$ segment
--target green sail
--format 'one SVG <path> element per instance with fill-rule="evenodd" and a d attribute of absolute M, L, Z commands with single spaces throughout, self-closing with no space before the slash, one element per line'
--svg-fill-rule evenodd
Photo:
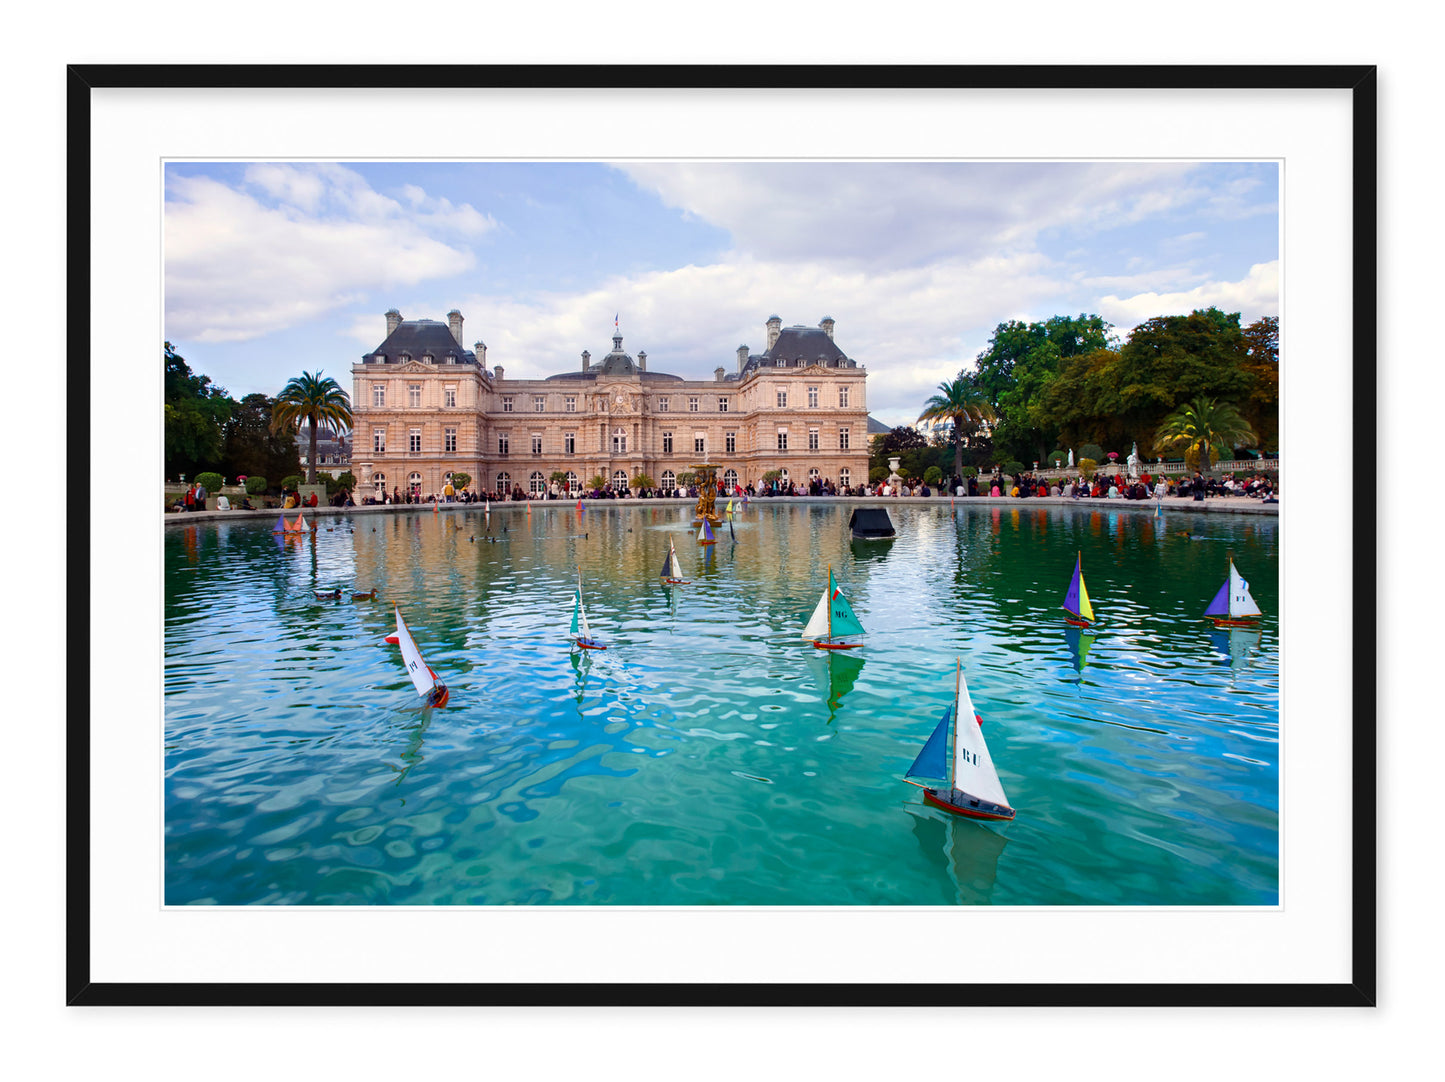
<path fill-rule="evenodd" d="M 837 586 L 830 571 L 830 624 L 829 633 L 831 637 L 859 636 L 865 634 L 863 627 L 854 613 L 846 597 Z"/>

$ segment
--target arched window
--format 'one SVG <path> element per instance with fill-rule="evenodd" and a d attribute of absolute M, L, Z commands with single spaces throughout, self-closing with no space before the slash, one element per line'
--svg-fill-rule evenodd
<path fill-rule="evenodd" d="M 419 495 L 422 483 L 422 477 L 420 473 L 412 472 L 408 478 L 408 483 L 413 495 Z"/>
<path fill-rule="evenodd" d="M 496 482 L 496 491 L 505 497 L 510 492 L 510 476 L 507 472 L 502 472 L 497 475 Z"/>
<path fill-rule="evenodd" d="M 676 476 L 674 472 L 670 470 L 665 470 L 661 476 L 661 487 L 667 491 L 676 487 Z"/>
<path fill-rule="evenodd" d="M 851 476 L 849 468 L 845 467 L 839 471 L 839 482 L 841 486 L 846 487 L 850 486 L 850 478 Z"/>
<path fill-rule="evenodd" d="M 789 477 L 790 477 L 788 469 L 784 468 L 779 470 L 780 475 L 779 482 L 786 485 L 789 481 Z"/>
<path fill-rule="evenodd" d="M 810 482 L 819 480 L 821 475 L 819 468 L 810 468 L 808 475 Z"/>
<path fill-rule="evenodd" d="M 581 485 L 578 476 L 572 471 L 566 471 L 566 484 L 569 494 L 579 494 L 581 490 Z"/>
<path fill-rule="evenodd" d="M 373 473 L 371 480 L 379 495 L 383 494 L 386 486 L 386 475 L 383 473 Z"/>
<path fill-rule="evenodd" d="M 738 476 L 735 470 L 729 469 L 723 473 L 723 480 L 725 488 L 729 491 L 733 490 L 737 487 L 738 481 Z"/>
<path fill-rule="evenodd" d="M 612 486 L 615 491 L 619 492 L 625 492 L 629 490 L 629 482 L 626 472 L 622 470 L 616 470 L 612 476 Z"/>
<path fill-rule="evenodd" d="M 529 480 L 529 492 L 535 498 L 541 498 L 545 496 L 546 490 L 546 481 L 543 474 L 539 471 L 535 471 L 531 473 Z"/>

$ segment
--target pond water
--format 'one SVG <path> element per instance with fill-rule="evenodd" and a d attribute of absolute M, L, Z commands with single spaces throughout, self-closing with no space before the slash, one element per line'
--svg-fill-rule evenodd
<path fill-rule="evenodd" d="M 282 539 L 261 519 L 167 526 L 165 542 L 165 899 L 168 904 L 577 905 L 1276 905 L 1279 879 L 1278 523 L 1275 518 L 1039 504 L 892 506 L 895 541 L 852 542 L 847 518 L 861 504 L 752 500 L 714 547 L 695 544 L 690 506 L 594 505 L 376 513 L 320 521 L 314 535 Z M 929 809 L 902 776 L 952 697 L 958 658 L 1016 820 L 998 829 Z M 831 568 L 867 632 L 863 649 L 826 655 L 799 638 Z M 1226 576 L 1231 554 L 1266 616 L 1257 632 L 1217 632 L 1200 617 Z M 391 644 L 397 604 L 427 661 L 451 689 L 446 708 L 424 709 Z M 1099 626 L 1083 633 L 1065 625 L 1060 606 L 1079 552 Z M 567 639 L 578 567 L 593 631 L 610 649 L 581 653 Z M 666 589 L 657 579 L 671 539 L 691 585 Z M 338 587 L 345 600 L 318 602 L 312 592 Z"/>

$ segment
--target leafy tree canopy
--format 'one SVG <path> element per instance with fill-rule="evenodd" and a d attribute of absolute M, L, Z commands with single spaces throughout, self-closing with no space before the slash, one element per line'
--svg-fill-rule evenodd
<path fill-rule="evenodd" d="M 165 441 L 164 466 L 166 477 L 192 476 L 204 469 L 217 469 L 221 464 L 224 427 L 230 416 L 233 405 L 224 388 L 214 385 L 207 376 L 194 373 L 169 342 L 165 342 L 163 350 L 164 374 L 164 401 L 163 406 Z"/>
<path fill-rule="evenodd" d="M 1005 452 L 1042 459 L 1057 440 L 1057 426 L 1041 401 L 1065 360 L 1110 347 L 1114 341 L 1112 326 L 1097 315 L 1081 314 L 1077 317 L 1055 316 L 1040 322 L 1008 321 L 997 326 L 987 349 L 978 355 L 974 383 L 993 405 L 999 421 L 993 433 L 994 444 Z"/>
<path fill-rule="evenodd" d="M 272 426 L 272 400 L 264 394 L 254 393 L 246 396 L 234 406 L 232 414 L 224 429 L 223 470 L 228 476 L 244 476 L 281 477 L 300 473 L 299 451 L 289 434 L 276 432 Z"/>

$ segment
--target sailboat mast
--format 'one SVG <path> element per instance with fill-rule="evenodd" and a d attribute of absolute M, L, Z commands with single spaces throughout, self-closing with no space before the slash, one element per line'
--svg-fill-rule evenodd
<path fill-rule="evenodd" d="M 833 636 L 832 629 L 832 610 L 833 578 L 831 570 L 831 564 L 828 565 L 829 580 L 825 590 L 827 596 L 828 638 L 830 642 Z"/>
<path fill-rule="evenodd" d="M 958 727 L 961 723 L 959 715 L 959 687 L 961 676 L 961 659 L 956 659 L 955 701 L 953 710 L 955 731 L 954 736 L 954 745 L 949 760 L 949 782 L 951 790 L 956 788 L 956 774 Z"/>

